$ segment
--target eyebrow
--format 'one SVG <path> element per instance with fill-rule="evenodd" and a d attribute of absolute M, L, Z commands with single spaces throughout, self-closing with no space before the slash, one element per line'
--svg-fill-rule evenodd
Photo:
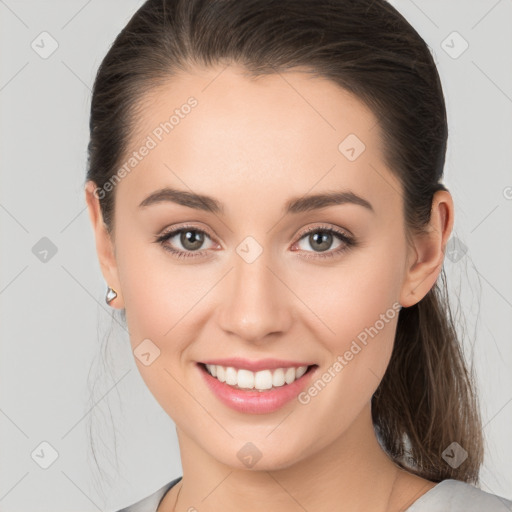
<path fill-rule="evenodd" d="M 173 202 L 185 206 L 214 213 L 223 213 L 224 209 L 221 203 L 215 199 L 211 197 L 186 191 L 165 187 L 152 193 L 143 200 L 139 205 L 139 207 L 145 207 L 164 202 Z"/>
<path fill-rule="evenodd" d="M 322 193 L 294 198 L 290 199 L 285 205 L 284 212 L 295 214 L 319 209 L 334 205 L 355 204 L 363 207 L 374 213 L 375 212 L 370 202 L 352 192 L 348 191 Z M 212 197 L 187 191 L 165 187 L 152 193 L 143 200 L 138 207 L 145 207 L 164 202 L 173 202 L 191 208 L 205 211 L 217 214 L 224 214 L 224 208 L 222 203 Z"/>

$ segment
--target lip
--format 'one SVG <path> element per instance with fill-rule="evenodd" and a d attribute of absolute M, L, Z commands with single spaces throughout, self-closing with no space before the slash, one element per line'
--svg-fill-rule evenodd
<path fill-rule="evenodd" d="M 221 382 L 216 378 L 210 375 L 203 363 L 197 363 L 196 365 L 206 384 L 216 397 L 225 405 L 239 412 L 247 414 L 264 414 L 276 411 L 295 398 L 308 386 L 312 378 L 319 368 L 316 364 L 311 368 L 302 376 L 290 384 L 286 384 L 272 390 L 259 391 L 255 390 L 245 390 L 237 389 L 227 384 Z M 283 360 L 278 363 L 283 365 Z"/>
<path fill-rule="evenodd" d="M 300 362 L 288 360 L 279 360 L 270 358 L 257 360 L 258 361 L 252 361 L 248 359 L 237 357 L 232 357 L 232 358 L 208 360 L 209 361 L 201 361 L 202 364 L 218 365 L 226 367 L 233 367 L 237 369 L 246 369 L 254 372 L 267 369 L 286 368 L 290 367 L 311 366 L 315 364 L 311 362 Z"/>

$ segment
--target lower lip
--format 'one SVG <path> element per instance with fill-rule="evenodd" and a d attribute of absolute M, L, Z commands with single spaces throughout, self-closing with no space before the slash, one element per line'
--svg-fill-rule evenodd
<path fill-rule="evenodd" d="M 263 391 L 247 390 L 240 390 L 222 382 L 208 373 L 205 367 L 198 363 L 198 368 L 210 390 L 227 406 L 239 412 L 250 414 L 262 414 L 274 412 L 296 397 L 308 384 L 312 376 L 318 368 L 318 366 L 314 366 L 298 379 L 292 383 L 268 390 Z"/>

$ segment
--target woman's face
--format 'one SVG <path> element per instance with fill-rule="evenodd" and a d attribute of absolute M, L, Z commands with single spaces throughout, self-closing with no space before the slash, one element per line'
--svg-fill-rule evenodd
<path fill-rule="evenodd" d="M 262 453 L 258 468 L 287 467 L 338 440 L 367 407 L 389 363 L 400 304 L 407 305 L 406 272 L 410 254 L 406 244 L 400 184 L 383 162 L 376 117 L 352 95 L 331 82 L 296 71 L 251 79 L 243 76 L 238 68 L 227 67 L 178 76 L 145 99 L 125 161 L 125 176 L 115 186 L 115 259 L 105 272 L 108 284 L 120 293 L 113 306 L 124 307 L 136 364 L 149 389 L 183 434 L 216 460 L 233 467 L 247 467 L 243 450 Z M 257 361 L 268 358 L 318 366 L 304 375 L 294 397 L 277 407 L 259 408 L 242 400 L 230 405 L 213 391 L 198 363 L 234 357 Z M 188 206 L 162 194 L 157 202 L 146 198 L 167 187 L 188 195 Z M 346 193 L 347 202 L 308 200 L 309 196 Z M 160 242 L 155 241 L 160 235 L 185 227 L 185 231 Z M 193 200 L 192 193 L 212 199 Z"/>

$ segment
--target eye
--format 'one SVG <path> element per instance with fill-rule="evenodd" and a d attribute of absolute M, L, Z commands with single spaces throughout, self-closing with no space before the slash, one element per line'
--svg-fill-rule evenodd
<path fill-rule="evenodd" d="M 342 231 L 328 226 L 316 226 L 303 233 L 299 240 L 295 245 L 299 245 L 300 250 L 305 250 L 300 245 L 302 240 L 315 250 L 305 252 L 314 253 L 303 256 L 307 258 L 329 258 L 339 255 L 357 244 L 355 239 Z M 329 250 L 336 239 L 340 242 L 334 250 Z"/>
<path fill-rule="evenodd" d="M 155 242 L 160 243 L 164 249 L 179 258 L 182 258 L 202 256 L 204 251 L 198 251 L 204 243 L 206 237 L 210 239 L 210 237 L 206 232 L 197 228 L 184 226 L 164 233 L 156 238 Z M 177 243 L 181 245 L 182 249 L 178 248 L 179 249 L 174 248 Z"/>
<path fill-rule="evenodd" d="M 327 226 L 315 226 L 302 233 L 300 238 L 292 247 L 292 251 L 297 251 L 293 247 L 300 246 L 299 249 L 307 253 L 302 257 L 320 259 L 333 257 L 339 255 L 357 244 L 356 240 L 351 236 L 337 229 Z M 207 248 L 200 250 L 204 243 L 206 238 L 211 240 L 210 235 L 205 231 L 192 226 L 182 226 L 182 227 L 168 231 L 156 237 L 155 242 L 161 244 L 164 249 L 178 258 L 191 258 L 204 256 Z M 302 239 L 314 249 L 310 251 L 301 246 Z M 329 250 L 336 239 L 339 243 L 334 250 Z M 181 247 L 175 248 L 178 243 Z"/>

